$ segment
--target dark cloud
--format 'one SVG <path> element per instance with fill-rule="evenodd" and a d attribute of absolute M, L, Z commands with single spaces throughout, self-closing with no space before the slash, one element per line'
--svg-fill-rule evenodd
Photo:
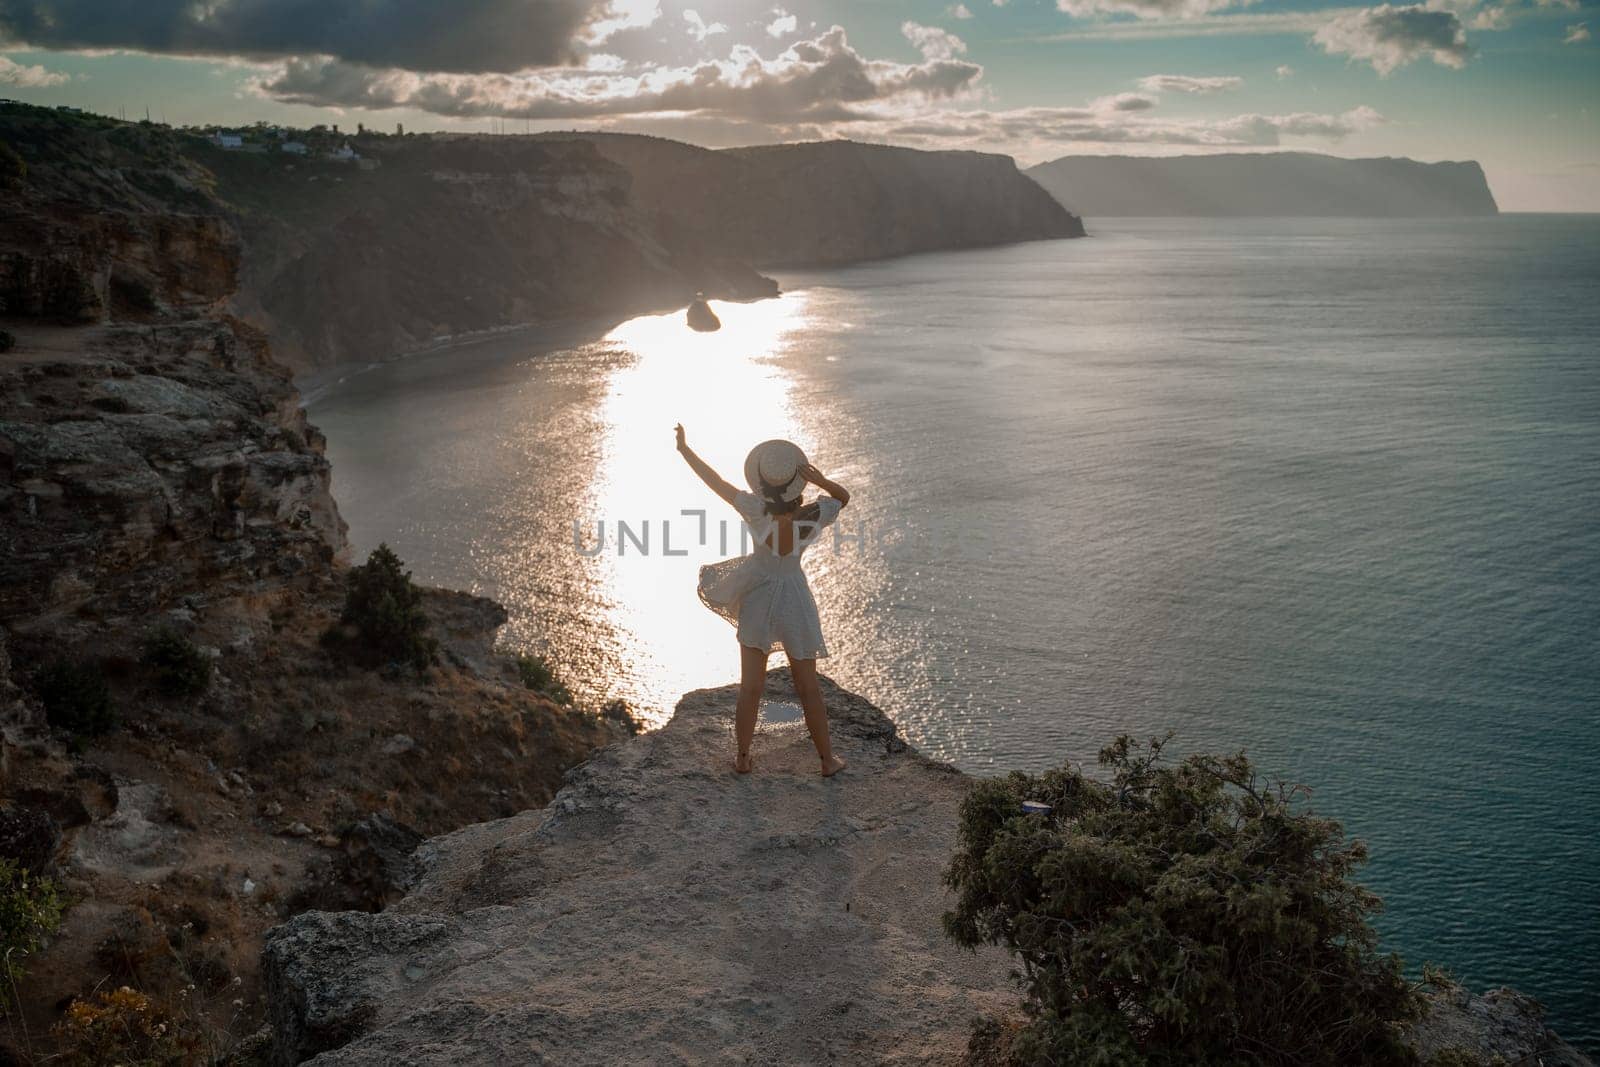
<path fill-rule="evenodd" d="M 349 62 L 419 71 L 504 72 L 574 61 L 591 26 L 607 14 L 606 0 L 233 0 L 120 0 L 0 0 L 0 39 L 48 49 L 124 49 L 156 53 L 274 58 L 310 54 L 329 55 Z"/>
<path fill-rule="evenodd" d="M 415 108 L 450 117 L 495 116 L 535 120 L 575 119 L 668 112 L 700 113 L 767 122 L 840 122 L 858 119 L 858 105 L 910 97 L 936 99 L 954 96 L 980 79 L 982 67 L 956 59 L 931 59 L 915 65 L 865 59 L 850 46 L 843 29 L 836 26 L 814 39 L 798 42 L 771 61 L 746 46 L 735 46 L 726 59 L 680 68 L 654 68 L 639 72 L 604 69 L 556 70 L 514 75 L 416 74 L 327 60 L 289 60 L 277 75 L 258 83 L 261 92 L 289 103 L 362 109 Z"/>
<path fill-rule="evenodd" d="M 1381 74 L 1387 74 L 1419 58 L 1430 57 L 1439 65 L 1460 69 L 1472 54 L 1461 20 L 1455 12 L 1419 4 L 1399 6 L 1384 4 L 1379 6 L 1345 11 L 1316 31 L 1313 40 L 1328 52 L 1368 62 Z"/>

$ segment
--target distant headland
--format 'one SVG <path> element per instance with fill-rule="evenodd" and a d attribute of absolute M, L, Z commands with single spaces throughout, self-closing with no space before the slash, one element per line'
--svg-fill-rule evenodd
<path fill-rule="evenodd" d="M 1068 156 L 1030 168 L 1026 172 L 1070 210 L 1088 218 L 1123 216 L 1174 217 L 1439 217 L 1496 215 L 1499 210 L 1478 162 L 1424 163 L 1405 158 L 1348 159 L 1312 153 L 1283 152 L 1254 154 L 1241 153 L 1164 157 L 1104 156 Z"/>

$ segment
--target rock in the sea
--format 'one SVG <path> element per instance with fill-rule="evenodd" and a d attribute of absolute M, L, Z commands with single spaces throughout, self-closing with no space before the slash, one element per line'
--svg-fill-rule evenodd
<path fill-rule="evenodd" d="M 732 688 L 692 692 L 664 729 L 612 746 L 569 774 L 568 784 L 549 807 L 429 840 L 416 853 L 417 880 L 407 897 L 380 914 L 306 913 L 271 932 L 263 959 L 280 1063 L 338 1064 L 544 1062 L 576 1065 L 640 1062 L 641 1050 L 656 1050 L 678 1062 L 957 1062 L 974 1016 L 1015 1006 L 1007 959 L 996 950 L 972 955 L 948 942 L 939 924 L 946 902 L 939 876 L 955 842 L 956 811 L 969 779 L 906 748 L 888 719 L 870 704 L 825 682 L 836 747 L 851 765 L 835 779 L 820 779 L 815 754 L 800 723 L 762 726 L 754 775 L 732 773 Z M 772 673 L 768 691 L 792 700 L 786 672 Z"/>

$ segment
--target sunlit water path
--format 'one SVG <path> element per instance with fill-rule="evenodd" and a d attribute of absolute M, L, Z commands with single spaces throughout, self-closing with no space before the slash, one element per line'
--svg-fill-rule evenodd
<path fill-rule="evenodd" d="M 356 375 L 312 407 L 330 442 L 336 491 L 359 553 L 387 539 L 426 581 L 493 594 L 512 610 L 506 646 L 545 651 L 588 701 L 620 696 L 659 717 L 685 689 L 728 682 L 737 674 L 732 630 L 694 598 L 695 568 L 737 548 L 732 516 L 692 475 L 672 449 L 672 424 L 731 479 L 755 440 L 788 435 L 857 495 L 841 526 L 858 540 L 807 557 L 834 656 L 823 669 L 888 709 L 920 748 L 978 773 L 1085 760 L 1115 733 L 1176 730 L 1185 747 L 1247 748 L 1268 771 L 1317 785 L 1316 801 L 1373 845 L 1368 881 L 1388 899 L 1385 936 L 1412 960 L 1442 960 L 1474 984 L 1509 982 L 1546 1000 L 1563 1030 L 1594 1048 L 1600 1021 L 1600 860 L 1593 848 L 1600 801 L 1600 251 L 1600 219 L 1507 217 L 1448 221 L 1140 221 L 1104 225 L 1097 239 L 917 258 L 783 280 L 787 295 L 755 304 L 716 304 L 723 331 L 694 335 L 678 313 L 560 335 L 516 335 Z"/>

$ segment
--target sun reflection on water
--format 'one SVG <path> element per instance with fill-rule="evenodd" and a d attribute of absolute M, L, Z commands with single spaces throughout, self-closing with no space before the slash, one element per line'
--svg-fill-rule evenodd
<path fill-rule="evenodd" d="M 682 312 L 640 317 L 619 325 L 604 340 L 634 354 L 634 362 L 615 371 L 598 414 L 603 430 L 602 457 L 593 482 L 593 512 L 584 517 L 589 538 L 603 521 L 604 545 L 596 560 L 603 598 L 614 607 L 610 618 L 629 657 L 628 674 L 649 681 L 669 705 L 644 711 L 670 715 L 670 702 L 687 689 L 724 683 L 737 675 L 736 645 L 730 626 L 702 607 L 694 592 L 699 565 L 739 552 L 740 534 L 737 515 L 701 483 L 674 449 L 673 426 L 682 422 L 691 446 L 724 477 L 741 486 L 743 460 L 751 445 L 770 437 L 787 437 L 809 450 L 813 445 L 792 404 L 792 380 L 779 358 L 807 320 L 807 295 L 793 293 L 754 303 L 711 303 L 723 326 L 711 334 L 689 330 Z M 625 523 L 632 537 L 620 539 L 618 523 Z"/>

